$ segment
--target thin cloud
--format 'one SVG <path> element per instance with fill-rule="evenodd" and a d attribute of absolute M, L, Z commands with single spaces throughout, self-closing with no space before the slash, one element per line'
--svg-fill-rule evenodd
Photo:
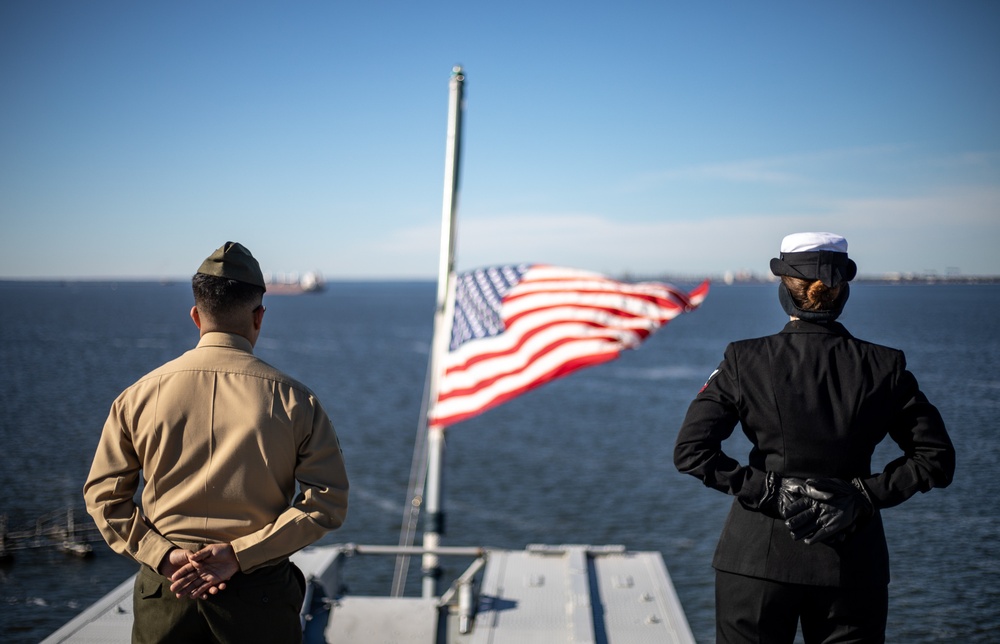
<path fill-rule="evenodd" d="M 653 185 L 665 182 L 685 180 L 704 181 L 724 181 L 742 183 L 757 183 L 778 184 L 789 183 L 801 180 L 800 176 L 790 171 L 778 169 L 778 160 L 748 160 L 732 163 L 698 165 L 672 169 L 645 175 L 637 181 L 637 185 Z"/>
<path fill-rule="evenodd" d="M 845 199 L 832 202 L 829 207 L 832 215 L 851 225 L 862 229 L 881 228 L 887 226 L 894 228 L 905 227 L 927 229 L 967 227 L 971 229 L 982 226 L 1000 227 L 1000 188 L 988 187 L 953 187 L 929 195 L 902 197 L 889 197 L 865 199 Z"/>
<path fill-rule="evenodd" d="M 780 214 L 743 212 L 707 218 L 651 222 L 626 220 L 598 213 L 517 213 L 489 216 L 470 216 L 459 222 L 457 263 L 460 270 L 486 265 L 516 262 L 538 262 L 573 266 L 614 274 L 720 275 L 727 271 L 747 271 L 766 276 L 768 262 L 786 233 L 805 230 L 828 230 L 846 235 L 863 274 L 959 269 L 965 274 L 999 274 L 1000 268 L 989 247 L 1000 237 L 1000 188 L 955 188 L 926 195 L 838 200 L 813 204 L 809 213 Z M 359 250 L 359 258 L 366 254 L 390 258 L 384 268 L 392 275 L 392 266 L 428 266 L 424 276 L 434 277 L 439 236 L 436 225 L 396 231 L 375 247 Z"/>
<path fill-rule="evenodd" d="M 818 180 L 809 172 L 832 162 L 846 163 L 874 157 L 900 153 L 903 149 L 898 146 L 869 146 L 865 147 L 825 150 L 807 153 L 748 159 L 726 162 L 685 166 L 646 173 L 626 183 L 626 190 L 641 190 L 654 188 L 662 184 L 680 181 L 720 181 L 724 182 L 777 185 L 813 182 Z"/>

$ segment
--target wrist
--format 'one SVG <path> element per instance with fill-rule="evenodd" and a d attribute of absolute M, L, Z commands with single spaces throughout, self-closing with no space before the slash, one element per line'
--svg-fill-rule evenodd
<path fill-rule="evenodd" d="M 864 484 L 862 480 L 859 478 L 853 478 L 850 482 L 860 493 L 863 498 L 867 508 L 868 514 L 871 515 L 875 513 L 875 505 L 871 496 Z"/>
<path fill-rule="evenodd" d="M 765 473 L 763 481 L 763 487 L 757 503 L 757 510 L 766 514 L 774 514 L 777 510 L 781 485 L 781 476 L 771 470 Z"/>
<path fill-rule="evenodd" d="M 165 552 L 159 562 L 156 568 L 156 572 L 161 575 L 169 577 L 173 571 L 169 569 L 173 566 L 170 560 L 170 556 L 173 551 L 178 549 L 176 547 L 172 547 Z"/>

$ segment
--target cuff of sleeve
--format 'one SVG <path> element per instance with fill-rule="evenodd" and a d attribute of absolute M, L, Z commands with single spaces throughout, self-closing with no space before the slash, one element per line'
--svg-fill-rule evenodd
<path fill-rule="evenodd" d="M 768 479 L 768 473 L 752 467 L 746 467 L 742 483 L 736 495 L 742 505 L 748 509 L 758 511 L 762 501 L 767 493 Z"/>
<path fill-rule="evenodd" d="M 159 571 L 160 564 L 169 551 L 177 546 L 169 540 L 153 531 L 149 531 L 143 536 L 134 552 L 129 552 L 137 561 L 150 567 L 155 571 Z"/>
<path fill-rule="evenodd" d="M 290 508 L 275 524 L 251 534 L 233 540 L 231 544 L 242 572 L 249 573 L 260 567 L 274 564 L 286 559 L 291 554 L 319 538 L 326 530 L 308 520 L 308 515 Z"/>
<path fill-rule="evenodd" d="M 245 573 L 251 572 L 259 567 L 273 563 L 281 559 L 268 558 L 267 548 L 258 547 L 254 547 L 259 545 L 259 539 L 251 535 L 234 540 L 230 544 L 232 547 L 241 571 Z"/>
<path fill-rule="evenodd" d="M 861 478 L 855 478 L 850 481 L 861 493 L 868 505 L 869 512 L 874 513 L 878 507 L 873 496 L 871 494 L 869 488 Z"/>

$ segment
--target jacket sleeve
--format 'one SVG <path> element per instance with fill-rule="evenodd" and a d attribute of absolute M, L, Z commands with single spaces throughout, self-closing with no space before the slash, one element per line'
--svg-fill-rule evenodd
<path fill-rule="evenodd" d="M 915 377 L 905 367 L 905 358 L 901 357 L 894 375 L 894 405 L 897 410 L 888 429 L 888 434 L 902 449 L 903 455 L 887 464 L 882 473 L 863 479 L 877 508 L 888 508 L 903 502 L 918 492 L 926 492 L 935 487 L 946 487 L 953 479 L 956 463 L 956 453 L 941 415 L 920 390 Z"/>
<path fill-rule="evenodd" d="M 312 412 L 305 437 L 300 445 L 295 473 L 299 491 L 292 504 L 272 523 L 255 532 L 235 540 L 232 544 L 242 571 L 247 572 L 278 561 L 309 545 L 330 531 L 340 527 L 347 516 L 349 484 L 343 456 L 337 435 L 330 419 L 317 399 L 310 397 Z"/>
<path fill-rule="evenodd" d="M 130 557 L 157 570 L 162 559 L 175 545 L 152 529 L 133 499 L 138 489 L 141 466 L 128 429 L 126 405 L 122 396 L 114 403 L 104 426 L 89 476 L 84 486 L 84 497 L 87 509 L 108 545 L 116 552 Z"/>
<path fill-rule="evenodd" d="M 733 345 L 728 345 L 722 362 L 690 405 L 677 437 L 674 452 L 674 463 L 679 471 L 696 477 L 707 486 L 737 497 L 744 507 L 755 511 L 764 489 L 766 472 L 749 466 L 743 466 L 723 452 L 721 443 L 731 436 L 739 420 L 739 396 L 738 354 Z"/>

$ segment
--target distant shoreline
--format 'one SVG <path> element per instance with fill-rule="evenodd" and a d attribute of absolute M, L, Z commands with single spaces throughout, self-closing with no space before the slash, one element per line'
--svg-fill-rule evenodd
<path fill-rule="evenodd" d="M 857 284 L 913 285 L 1000 284 L 1000 276 L 974 276 L 952 275 L 946 276 L 905 274 L 907 275 L 861 276 L 852 281 Z M 180 284 L 189 285 L 187 279 L 137 277 L 131 278 L 103 278 L 99 277 L 71 278 L 12 278 L 0 277 L 0 284 L 46 285 L 65 286 L 78 284 L 103 285 L 122 285 L 159 284 L 165 286 Z M 713 285 L 766 285 L 776 283 L 776 279 L 769 276 L 741 275 L 731 277 L 719 275 L 669 275 L 640 276 L 628 274 L 608 277 L 628 282 L 653 281 L 680 284 L 699 283 L 708 279 Z M 345 278 L 324 280 L 327 286 L 338 284 L 417 283 L 436 283 L 434 278 Z M 281 291 L 281 285 L 269 285 L 269 290 Z"/>
<path fill-rule="evenodd" d="M 851 282 L 857 284 L 916 285 L 986 284 L 1000 284 L 1000 275 L 947 275 L 943 276 L 930 274 L 893 274 L 882 275 L 860 275 Z M 667 274 L 650 277 L 627 276 L 626 281 L 663 281 L 671 283 L 696 283 L 708 279 L 715 285 L 764 285 L 777 283 L 778 279 L 770 275 L 764 276 L 751 273 L 735 274 L 702 276 L 686 275 L 671 275 Z"/>

